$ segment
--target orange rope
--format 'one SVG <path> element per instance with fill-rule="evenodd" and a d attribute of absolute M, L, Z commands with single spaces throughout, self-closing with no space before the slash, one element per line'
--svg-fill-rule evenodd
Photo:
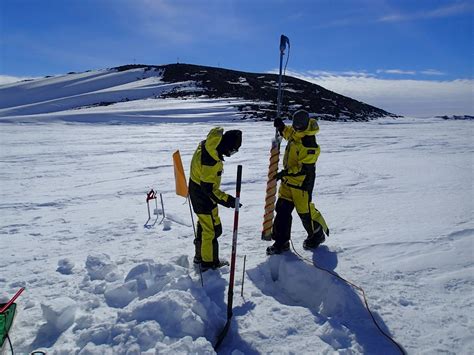
<path fill-rule="evenodd" d="M 266 239 L 270 237 L 271 231 L 273 225 L 273 221 L 277 188 L 277 183 L 275 177 L 278 170 L 279 156 L 280 152 L 278 143 L 273 140 L 272 145 L 270 152 L 270 160 L 269 169 L 267 177 L 267 184 L 265 202 L 263 228 L 262 235 L 262 239 Z"/>

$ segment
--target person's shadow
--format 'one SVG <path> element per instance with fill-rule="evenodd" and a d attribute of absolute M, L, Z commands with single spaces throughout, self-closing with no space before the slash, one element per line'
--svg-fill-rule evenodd
<path fill-rule="evenodd" d="M 313 255 L 312 260 L 314 265 L 317 265 L 324 268 L 332 271 L 336 268 L 338 264 L 337 253 L 335 252 L 331 252 L 326 245 L 322 245 L 313 251 Z"/>
<path fill-rule="evenodd" d="M 290 252 L 272 256 L 256 267 L 247 272 L 254 284 L 267 296 L 271 296 L 280 303 L 291 306 L 303 306 L 310 310 L 315 316 L 314 321 L 319 327 L 328 324 L 334 331 L 325 334 L 319 338 L 337 351 L 351 349 L 353 337 L 363 350 L 363 354 L 399 354 L 400 350 L 386 337 L 382 334 L 374 323 L 366 307 L 361 294 L 354 287 L 347 283 L 334 271 L 338 264 L 337 253 L 330 250 L 327 246 L 323 245 L 313 251 L 310 257 L 307 252 L 295 251 L 300 255 Z M 372 310 L 373 315 L 379 326 L 385 333 L 391 334 L 379 315 Z"/>

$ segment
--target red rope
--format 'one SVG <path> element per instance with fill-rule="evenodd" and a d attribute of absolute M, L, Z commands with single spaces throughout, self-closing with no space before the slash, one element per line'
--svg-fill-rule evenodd
<path fill-rule="evenodd" d="M 396 346 L 400 351 L 402 355 L 407 354 L 400 344 L 399 344 L 379 326 L 372 312 L 369 307 L 365 292 L 362 287 L 358 286 L 352 282 L 349 281 L 332 271 L 319 266 L 314 263 L 308 259 L 299 254 L 295 249 L 292 241 L 290 240 L 292 248 L 294 252 L 300 259 L 316 268 L 326 272 L 336 277 L 354 288 L 362 293 L 363 298 L 365 306 L 373 322 L 380 332 Z"/>

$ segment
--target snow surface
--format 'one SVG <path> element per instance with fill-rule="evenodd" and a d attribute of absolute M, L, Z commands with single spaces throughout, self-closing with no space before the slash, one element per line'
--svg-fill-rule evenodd
<path fill-rule="evenodd" d="M 473 122 L 461 121 L 400 119 L 358 123 L 332 123 L 321 121 L 321 148 L 314 199 L 331 227 L 331 237 L 315 253 L 301 249 L 305 233 L 296 213 L 292 227 L 295 250 L 311 262 L 304 262 L 292 252 L 267 258 L 264 250 L 269 244 L 260 239 L 270 142 L 274 130 L 270 122 L 232 122 L 222 109 L 218 115 L 230 120 L 218 123 L 226 129 L 242 129 L 244 139 L 240 152 L 226 161 L 222 187 L 233 195 L 237 163 L 243 165 L 243 173 L 233 317 L 229 332 L 220 349 L 220 353 L 246 354 L 267 353 L 298 354 L 397 354 L 397 348 L 382 336 L 371 321 L 358 292 L 330 274 L 315 268 L 311 263 L 327 268 L 363 287 L 379 325 L 411 354 L 474 354 L 473 319 Z M 0 249 L 0 298 L 7 299 L 22 285 L 26 290 L 18 301 L 18 313 L 11 335 L 17 353 L 40 349 L 57 354 L 213 353 L 216 336 L 225 324 L 229 268 L 203 273 L 204 288 L 192 262 L 194 247 L 190 214 L 184 199 L 175 195 L 171 154 L 179 148 L 188 177 L 191 154 L 215 122 L 126 125 L 63 123 L 54 120 L 50 123 L 0 124 Z M 147 218 L 145 195 L 152 186 L 164 195 L 166 223 L 149 229 L 142 227 Z M 220 207 L 224 232 L 220 240 L 221 257 L 229 259 L 231 251 L 233 210 Z M 90 113 L 91 121 L 111 121 L 115 113 L 110 105 Z M 203 116 L 212 116 L 214 102 L 182 101 L 180 105 L 201 105 Z M 247 256 L 243 297 L 243 256 Z M 168 103 L 178 109 L 176 100 Z"/>

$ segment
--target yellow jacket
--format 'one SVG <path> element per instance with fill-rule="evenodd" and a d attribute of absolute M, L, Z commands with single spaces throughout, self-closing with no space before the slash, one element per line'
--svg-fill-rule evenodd
<path fill-rule="evenodd" d="M 221 179 L 223 171 L 223 157 L 217 152 L 217 148 L 222 139 L 224 130 L 220 127 L 214 127 L 208 134 L 206 140 L 201 142 L 195 152 L 192 159 L 190 177 L 191 181 L 200 186 L 201 190 L 197 194 L 198 199 L 203 199 L 205 195 L 215 203 L 219 203 L 227 207 L 231 199 L 228 194 L 227 194 L 220 189 Z M 202 203 L 206 204 L 204 200 Z"/>
<path fill-rule="evenodd" d="M 320 153 L 320 148 L 316 141 L 315 135 L 319 132 L 319 127 L 317 121 L 311 117 L 307 128 L 303 131 L 295 131 L 292 126 L 286 125 L 282 132 L 282 136 L 288 141 L 283 160 L 283 164 L 285 172 L 282 178 L 282 182 L 292 187 L 299 188 L 310 191 L 313 189 L 315 176 L 315 165 Z"/>

